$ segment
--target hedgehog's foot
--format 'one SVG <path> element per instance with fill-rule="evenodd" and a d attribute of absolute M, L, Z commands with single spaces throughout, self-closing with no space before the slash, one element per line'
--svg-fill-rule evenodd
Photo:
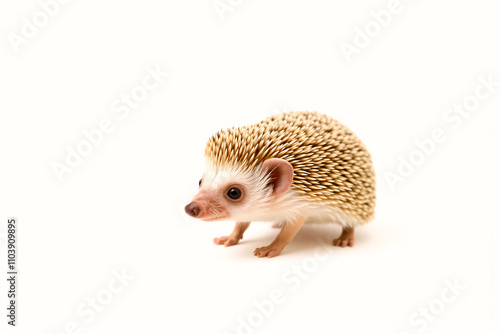
<path fill-rule="evenodd" d="M 341 235 L 337 238 L 333 240 L 333 245 L 335 246 L 344 247 L 348 246 L 352 247 L 354 244 L 354 228 L 348 227 L 343 227 Z"/>
<path fill-rule="evenodd" d="M 217 245 L 223 245 L 226 247 L 234 245 L 238 243 L 241 238 L 237 236 L 230 235 L 228 236 L 223 236 L 216 238 L 213 239 L 213 243 Z"/>
<path fill-rule="evenodd" d="M 274 242 L 269 245 L 264 247 L 262 247 L 255 249 L 254 254 L 255 256 L 262 257 L 269 257 L 269 258 L 277 256 L 281 254 L 286 245 L 277 243 L 275 244 Z"/>
<path fill-rule="evenodd" d="M 251 223 L 236 223 L 233 231 L 230 235 L 217 238 L 213 238 L 213 243 L 217 245 L 223 245 L 226 247 L 230 246 L 235 245 L 243 238 L 243 234 L 246 230 L 250 224 Z"/>

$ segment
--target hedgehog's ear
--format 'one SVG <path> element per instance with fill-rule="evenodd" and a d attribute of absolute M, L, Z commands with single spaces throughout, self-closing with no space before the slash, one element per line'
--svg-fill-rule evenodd
<path fill-rule="evenodd" d="M 292 183 L 293 177 L 293 168 L 291 164 L 287 161 L 283 159 L 277 158 L 272 158 L 267 160 L 262 163 L 262 169 L 267 173 L 269 173 L 270 178 L 269 185 L 272 185 L 273 189 L 273 196 L 277 197 L 283 194 L 288 191 Z"/>

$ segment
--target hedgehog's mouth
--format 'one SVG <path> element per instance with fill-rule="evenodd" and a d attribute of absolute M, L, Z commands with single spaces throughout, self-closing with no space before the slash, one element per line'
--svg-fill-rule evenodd
<path fill-rule="evenodd" d="M 227 209 L 213 202 L 204 203 L 200 200 L 200 213 L 198 217 L 201 221 L 210 222 L 228 220 L 229 216 Z"/>
<path fill-rule="evenodd" d="M 205 222 L 210 222 L 221 221 L 228 220 L 228 217 L 224 217 L 220 216 L 218 217 L 214 217 L 202 218 L 198 218 L 201 220 Z"/>

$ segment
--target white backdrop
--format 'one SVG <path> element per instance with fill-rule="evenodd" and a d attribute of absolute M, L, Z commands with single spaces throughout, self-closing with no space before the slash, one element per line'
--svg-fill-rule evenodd
<path fill-rule="evenodd" d="M 499 165 L 500 48 L 498 42 L 500 3 L 492 0 L 458 1 L 240 1 L 236 0 L 176 1 L 22 1 L 2 1 L 0 7 L 0 155 L 1 333 L 439 333 L 498 333 L 499 295 L 498 243 Z M 182 209 L 194 195 L 202 172 L 205 141 L 220 128 L 256 122 L 272 114 L 291 110 L 315 110 L 335 117 L 358 134 L 372 153 L 378 183 L 376 220 L 358 231 L 355 247 L 343 249 L 328 245 L 340 231 L 339 226 L 306 226 L 278 258 L 254 258 L 253 250 L 272 241 L 277 232 L 266 224 L 252 223 L 241 244 L 228 248 L 212 245 L 212 238 L 231 232 L 231 222 L 205 223 L 187 218 Z M 6 230 L 8 217 L 18 218 L 18 245 L 17 328 L 7 325 Z"/>

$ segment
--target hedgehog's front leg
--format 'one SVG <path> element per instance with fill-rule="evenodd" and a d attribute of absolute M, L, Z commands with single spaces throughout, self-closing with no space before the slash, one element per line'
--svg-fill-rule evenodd
<path fill-rule="evenodd" d="M 244 233 L 249 226 L 251 222 L 236 222 L 235 226 L 231 234 L 227 236 L 223 236 L 218 238 L 213 238 L 213 243 L 217 245 L 223 245 L 226 247 L 234 245 L 238 243 L 240 239 L 242 239 Z"/>
<path fill-rule="evenodd" d="M 305 221 L 305 217 L 301 215 L 301 217 L 291 222 L 288 222 L 284 224 L 280 232 L 274 241 L 270 245 L 263 247 L 255 249 L 254 255 L 260 257 L 274 257 L 280 255 L 283 250 L 290 242 L 294 237 L 303 225 Z"/>

